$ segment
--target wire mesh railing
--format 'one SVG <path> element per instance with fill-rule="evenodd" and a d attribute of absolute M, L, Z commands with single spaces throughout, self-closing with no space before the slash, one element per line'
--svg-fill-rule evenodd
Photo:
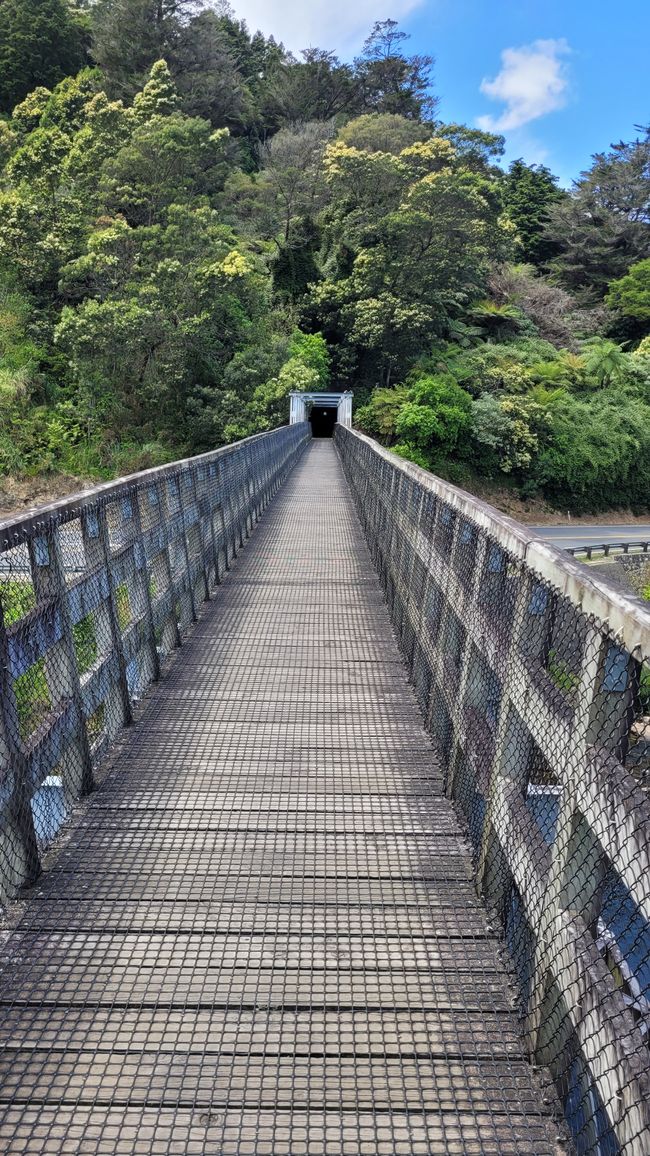
<path fill-rule="evenodd" d="M 213 452 L 127 477 L 0 524 L 0 903 L 4 903 L 40 874 L 42 854 L 59 830 L 75 801 L 92 791 L 96 765 L 123 726 L 131 721 L 135 704 L 159 674 L 161 659 L 182 642 L 203 601 L 207 600 L 308 440 L 309 426 L 304 423 L 257 436 Z"/>
<path fill-rule="evenodd" d="M 446 788 L 463 816 L 472 843 L 478 886 L 500 922 L 514 968 L 529 1056 L 552 1073 L 579 1156 L 642 1156 L 650 1151 L 650 614 L 648 607 L 593 576 L 589 570 L 490 507 L 389 453 L 370 439 L 338 426 L 336 441 L 420 702 L 445 767 Z"/>

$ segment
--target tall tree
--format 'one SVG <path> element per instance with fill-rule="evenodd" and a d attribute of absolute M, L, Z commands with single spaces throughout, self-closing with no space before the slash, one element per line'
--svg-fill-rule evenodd
<path fill-rule="evenodd" d="M 433 116 L 438 100 L 431 95 L 433 57 L 428 55 L 404 56 L 403 48 L 410 36 L 400 30 L 396 21 L 390 19 L 375 23 L 369 36 L 364 44 L 361 56 L 355 62 L 355 69 L 360 82 L 364 107 L 382 112 L 396 113 L 403 116 L 416 119 Z"/>
<path fill-rule="evenodd" d="M 625 317 L 629 317 L 640 323 L 646 331 L 650 325 L 650 259 L 646 259 L 632 266 L 626 276 L 611 283 L 606 302 L 609 307 L 618 311 Z"/>
<path fill-rule="evenodd" d="M 8 112 L 37 86 L 52 87 L 67 75 L 78 72 L 87 61 L 89 34 L 86 18 L 65 0 L 3 0 L 0 4 L 0 111 Z"/>
<path fill-rule="evenodd" d="M 169 54 L 177 42 L 181 27 L 202 5 L 202 0 L 97 0 L 92 9 L 92 51 L 95 60 L 106 74 L 113 95 L 132 96 L 138 88 L 155 61 Z"/>
<path fill-rule="evenodd" d="M 339 346 L 347 346 L 348 364 L 353 371 L 385 385 L 409 368 L 446 324 L 450 312 L 484 285 L 490 260 L 501 253 L 506 235 L 500 224 L 497 182 L 468 169 L 459 161 L 450 142 L 436 137 L 406 145 L 397 155 L 386 151 L 368 151 L 345 142 L 354 139 L 355 126 L 353 122 L 325 152 L 324 167 L 331 200 L 327 210 L 326 248 L 344 258 L 335 269 L 329 260 L 328 277 L 313 288 L 307 317 Z M 365 118 L 361 118 L 360 136 L 366 135 Z"/>
<path fill-rule="evenodd" d="M 516 249 L 518 258 L 525 263 L 538 266 L 545 264 L 559 252 L 558 243 L 547 235 L 546 230 L 549 220 L 550 207 L 566 199 L 566 195 L 558 186 L 558 180 L 545 165 L 527 165 L 521 158 L 512 162 L 503 183 L 503 198 L 508 217 L 516 227 L 517 233 Z"/>
<path fill-rule="evenodd" d="M 609 152 L 596 154 L 591 169 L 582 173 L 570 197 L 551 208 L 547 236 L 561 248 L 553 264 L 559 280 L 588 300 L 601 300 L 610 282 L 624 276 L 632 264 L 650 257 L 650 126 L 636 140 L 614 144 Z"/>
<path fill-rule="evenodd" d="M 340 62 L 333 53 L 316 48 L 310 48 L 302 53 L 302 61 L 284 61 L 271 72 L 266 89 L 265 105 L 281 123 L 288 125 L 299 121 L 326 120 L 342 113 L 350 114 L 360 110 L 360 86 L 351 66 Z"/>
<path fill-rule="evenodd" d="M 200 13 L 181 27 L 172 52 L 167 57 L 177 83 L 184 111 L 189 115 L 204 117 L 217 127 L 228 127 L 233 133 L 242 133 L 256 118 L 255 103 L 250 89 L 235 63 L 223 18 L 211 9 Z"/>

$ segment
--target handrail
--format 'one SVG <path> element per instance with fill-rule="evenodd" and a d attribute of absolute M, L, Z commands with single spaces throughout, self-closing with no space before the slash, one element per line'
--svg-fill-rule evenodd
<path fill-rule="evenodd" d="M 258 435 L 208 453 L 137 473 L 30 511 L 0 524 L 0 904 L 40 874 L 42 855 L 76 800 L 93 789 L 97 764 L 124 725 L 132 721 L 135 704 L 159 674 L 161 660 L 184 640 L 204 601 L 208 599 L 306 443 L 310 427 L 305 423 Z"/>
<path fill-rule="evenodd" d="M 414 463 L 400 457 L 362 433 L 353 429 L 350 434 L 448 504 L 461 515 L 466 514 L 512 556 L 525 562 L 587 614 L 594 614 L 608 624 L 611 631 L 620 635 L 621 642 L 629 645 L 629 649 L 639 648 L 646 653 L 650 653 L 650 608 L 646 602 L 632 594 L 623 591 L 607 578 L 572 558 L 567 558 L 568 551 L 556 546 L 483 500 L 441 479 Z M 340 438 L 341 426 L 337 426 L 337 434 Z"/>
<path fill-rule="evenodd" d="M 220 457 L 228 456 L 236 447 L 240 448 L 270 435 L 263 431 L 236 442 L 202 454 L 176 460 L 117 478 L 71 494 L 50 503 L 42 504 L 17 515 L 12 515 L 0 521 L 0 552 L 10 547 L 13 538 L 30 532 L 32 528 L 52 516 L 64 519 L 69 515 L 74 515 L 92 505 L 99 499 L 116 498 L 129 492 L 132 487 L 160 481 L 189 468 L 193 469 L 202 464 L 211 464 L 218 461 Z"/>
<path fill-rule="evenodd" d="M 643 785 L 650 777 L 650 607 L 483 502 L 393 454 L 364 435 L 336 426 L 336 442 L 423 711 L 445 769 L 447 789 L 464 818 L 474 849 L 477 885 L 502 925 L 515 972 L 531 1058 L 550 1067 L 581 1153 L 620 1152 L 640 1156 L 650 1139 L 650 1059 L 648 1054 L 650 975 L 650 800 Z"/>

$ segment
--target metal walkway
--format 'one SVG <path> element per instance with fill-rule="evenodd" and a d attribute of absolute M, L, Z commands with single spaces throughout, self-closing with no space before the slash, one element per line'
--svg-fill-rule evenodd
<path fill-rule="evenodd" d="M 19 926 L 3 946 L 0 1150 L 9 1153 L 111 1153 L 256 1155 L 470 1153 L 547 1156 L 560 1150 L 541 1086 L 522 1056 L 511 990 L 498 945 L 471 883 L 470 855 L 442 786 L 442 780 L 394 639 L 382 594 L 332 442 L 314 442 L 296 467 L 169 673 L 151 695 L 143 719 L 127 732 L 104 782 L 83 809 L 55 862 L 26 901 Z"/>

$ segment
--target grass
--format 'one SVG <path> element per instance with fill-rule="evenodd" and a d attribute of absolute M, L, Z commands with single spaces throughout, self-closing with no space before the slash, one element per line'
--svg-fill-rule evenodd
<path fill-rule="evenodd" d="M 41 658 L 13 681 L 20 735 L 23 740 L 27 739 L 36 729 L 53 707 L 53 702 L 46 675 L 45 658 Z M 10 578 L 0 583 L 0 595 L 2 602 L 5 625 L 12 625 L 24 618 L 37 605 L 32 582 Z M 73 643 L 77 668 L 81 677 L 89 670 L 97 659 L 98 648 L 94 620 L 91 614 L 72 627 Z"/>
<path fill-rule="evenodd" d="M 32 734 L 52 709 L 52 701 L 45 672 L 45 660 L 41 659 L 24 673 L 14 680 L 14 691 L 18 716 L 18 722 L 21 739 L 25 740 Z"/>
<path fill-rule="evenodd" d="M 115 589 L 115 599 L 119 629 L 123 633 L 133 620 L 132 612 L 131 608 L 128 588 L 125 583 Z"/>
<path fill-rule="evenodd" d="M 558 689 L 568 694 L 574 693 L 578 686 L 579 680 L 579 676 L 570 669 L 566 661 L 559 656 L 556 650 L 553 649 L 549 651 L 547 662 L 547 671 L 550 677 Z"/>
<path fill-rule="evenodd" d="M 81 676 L 87 672 L 94 664 L 98 655 L 98 648 L 94 621 L 91 613 L 83 619 L 72 628 L 73 641 L 78 671 Z"/>
<path fill-rule="evenodd" d="M 0 599 L 2 606 L 5 625 L 9 626 L 18 621 L 32 610 L 36 604 L 35 593 L 31 582 L 17 579 L 0 580 Z"/>

